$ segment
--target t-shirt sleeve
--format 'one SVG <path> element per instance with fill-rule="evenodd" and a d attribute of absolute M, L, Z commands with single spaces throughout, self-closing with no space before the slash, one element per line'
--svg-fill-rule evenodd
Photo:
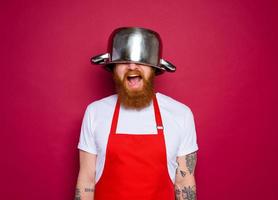
<path fill-rule="evenodd" d="M 178 156 L 181 156 L 186 155 L 198 150 L 197 139 L 195 125 L 194 121 L 194 117 L 192 112 L 189 107 L 186 111 L 186 113 L 184 119 L 185 120 L 184 127 L 181 144 L 180 145 L 178 153 Z"/>
<path fill-rule="evenodd" d="M 81 128 L 78 146 L 78 149 L 94 154 L 97 154 L 95 139 L 94 134 L 95 127 L 94 118 L 94 111 L 92 107 L 93 106 L 88 106 L 86 109 L 83 119 Z"/>

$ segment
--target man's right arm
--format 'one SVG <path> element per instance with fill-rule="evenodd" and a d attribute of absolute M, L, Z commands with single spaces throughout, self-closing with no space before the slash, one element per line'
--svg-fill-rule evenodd
<path fill-rule="evenodd" d="M 95 173 L 96 159 L 97 155 L 93 154 L 80 150 L 79 153 L 80 163 L 80 167 L 77 182 L 75 194 L 75 200 L 93 200 L 94 198 L 95 177 Z"/>

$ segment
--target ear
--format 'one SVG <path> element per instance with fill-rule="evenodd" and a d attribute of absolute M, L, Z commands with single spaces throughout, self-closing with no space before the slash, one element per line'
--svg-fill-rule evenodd
<path fill-rule="evenodd" d="M 113 64 L 109 64 L 105 65 L 105 69 L 113 73 L 114 73 L 114 71 L 116 64 L 112 63 Z"/>

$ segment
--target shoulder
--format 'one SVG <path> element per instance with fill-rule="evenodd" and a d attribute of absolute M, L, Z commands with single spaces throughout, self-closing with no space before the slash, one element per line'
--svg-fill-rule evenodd
<path fill-rule="evenodd" d="M 157 93 L 157 97 L 158 101 L 160 107 L 165 110 L 176 115 L 186 115 L 191 114 L 191 109 L 186 105 L 185 104 L 178 101 L 166 95 L 159 93 Z"/>
<path fill-rule="evenodd" d="M 117 95 L 115 94 L 108 96 L 98 100 L 96 100 L 90 103 L 87 107 L 87 111 L 91 113 L 92 112 L 102 111 L 103 113 L 104 109 L 106 113 L 109 109 L 113 109 L 116 103 L 117 99 Z"/>
<path fill-rule="evenodd" d="M 174 99 L 166 95 L 159 93 L 157 93 L 157 99 L 159 104 L 160 110 L 162 114 L 162 118 L 170 124 L 172 124 L 171 128 L 176 127 L 177 124 L 178 129 L 176 130 L 184 130 L 186 129 L 194 123 L 194 117 L 192 112 L 189 106 Z"/>

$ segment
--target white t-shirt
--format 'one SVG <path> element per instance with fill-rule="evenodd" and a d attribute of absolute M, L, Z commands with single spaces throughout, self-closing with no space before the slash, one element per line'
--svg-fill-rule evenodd
<path fill-rule="evenodd" d="M 169 174 L 173 182 L 175 181 L 175 174 L 177 166 L 176 159 L 177 156 L 182 156 L 198 150 L 197 140 L 193 115 L 189 107 L 167 96 L 160 93 L 156 93 L 164 128 L 164 134 L 166 146 L 167 158 L 167 165 Z M 78 149 L 94 154 L 97 154 L 96 167 L 96 182 L 99 180 L 104 168 L 105 158 L 107 142 L 110 131 L 113 114 L 117 99 L 117 95 L 115 94 L 92 103 L 87 106 L 84 116 L 82 124 L 78 147 Z M 153 134 L 157 134 L 155 118 L 153 105 L 152 102 L 149 106 L 139 111 L 125 108 L 121 106 L 116 133 L 144 134 L 148 133 Z"/>

